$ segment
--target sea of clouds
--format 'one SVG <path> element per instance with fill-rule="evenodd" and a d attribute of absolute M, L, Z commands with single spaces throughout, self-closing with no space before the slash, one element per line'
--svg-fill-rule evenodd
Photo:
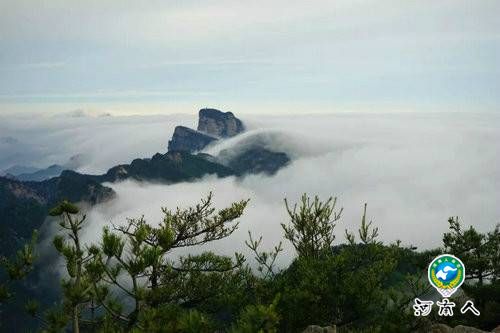
<path fill-rule="evenodd" d="M 363 204 L 368 202 L 368 216 L 380 230 L 381 239 L 388 242 L 397 240 L 423 248 L 440 246 L 449 216 L 460 216 L 466 225 L 473 225 L 482 231 L 491 230 L 500 220 L 500 117 L 493 114 L 411 113 L 371 114 L 339 113 L 324 115 L 282 116 L 249 116 L 242 118 L 249 130 L 244 134 L 207 148 L 206 152 L 216 154 L 223 149 L 237 150 L 253 141 L 263 142 L 269 148 L 287 152 L 293 159 L 292 163 L 273 176 L 252 175 L 241 178 L 230 177 L 222 179 L 211 176 L 192 182 L 170 185 L 143 183 L 128 181 L 108 185 L 118 193 L 115 200 L 95 206 L 88 211 L 88 223 L 83 236 L 89 242 L 98 240 L 102 227 L 111 223 L 118 225 L 126 223 L 126 218 L 144 216 L 152 224 L 158 223 L 162 220 L 161 207 L 186 207 L 195 203 L 212 191 L 215 205 L 221 209 L 236 200 L 249 198 L 250 202 L 237 231 L 230 237 L 204 247 L 219 253 L 231 254 L 237 251 L 248 253 L 244 245 L 249 230 L 257 236 L 262 235 L 264 247 L 269 248 L 282 240 L 281 224 L 288 221 L 283 198 L 295 203 L 304 192 L 326 199 L 330 196 L 338 196 L 338 206 L 344 208 L 343 217 L 337 226 L 337 242 L 344 242 L 344 230 L 356 231 L 361 219 Z M 81 172 L 100 173 L 116 164 L 128 162 L 137 157 L 148 157 L 159 151 L 164 152 L 175 125 L 195 126 L 197 117 L 188 115 L 168 116 L 100 117 L 46 117 L 42 119 L 18 118 L 3 119 L 0 123 L 1 136 L 11 138 L 0 143 L 2 165 L 29 163 L 38 166 L 58 162 L 78 153 L 89 157 Z M 288 261 L 292 250 L 285 242 L 286 252 L 281 261 Z"/>
<path fill-rule="evenodd" d="M 97 114 L 81 110 L 77 110 L 64 114 L 41 115 L 41 114 L 0 115 L 0 170 L 4 170 L 16 165 L 45 168 L 53 164 L 65 164 L 72 156 L 79 155 L 83 157 L 82 164 L 78 171 L 85 173 L 97 174 L 106 172 L 111 167 L 118 164 L 129 163 L 135 158 L 151 157 L 154 153 L 166 151 L 167 144 L 176 125 L 180 122 L 192 127 L 196 121 L 196 115 L 140 116 L 114 117 L 107 114 Z"/>

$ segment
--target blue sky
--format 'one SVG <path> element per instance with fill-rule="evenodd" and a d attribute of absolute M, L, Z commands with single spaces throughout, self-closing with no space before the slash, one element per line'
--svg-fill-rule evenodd
<path fill-rule="evenodd" d="M 296 1 L 291 0 L 215 1 L 132 1 L 2 0 L 0 4 L 0 112 L 64 112 L 79 109 L 120 114 L 194 112 L 202 106 L 213 106 L 240 112 L 273 113 L 296 113 L 346 111 L 466 111 L 497 112 L 500 104 L 500 25 L 498 21 L 500 2 L 492 0 L 469 0 L 415 1 L 386 0 Z"/>

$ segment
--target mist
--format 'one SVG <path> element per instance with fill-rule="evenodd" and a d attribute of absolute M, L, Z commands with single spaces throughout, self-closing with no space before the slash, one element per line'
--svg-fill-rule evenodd
<path fill-rule="evenodd" d="M 104 113 L 98 113 L 82 110 L 76 110 L 63 114 L 40 114 L 0 115 L 0 170 L 4 170 L 12 166 L 17 165 L 45 168 L 53 164 L 64 164 L 73 156 L 79 154 L 83 156 L 82 165 L 76 170 L 83 173 L 97 174 L 106 172 L 110 168 L 118 164 L 129 163 L 136 158 L 150 157 L 157 152 L 166 152 L 168 141 L 172 134 L 175 126 L 181 122 L 192 127 L 196 121 L 196 115 L 187 115 L 129 116 L 114 117 Z"/>
<path fill-rule="evenodd" d="M 251 175 L 241 178 L 230 177 L 221 179 L 211 176 L 195 181 L 168 185 L 128 181 L 106 185 L 112 187 L 117 193 L 117 199 L 92 207 L 87 213 L 89 219 L 83 235 L 86 242 L 98 242 L 103 225 L 124 225 L 127 218 L 145 217 L 153 226 L 162 220 L 161 208 L 189 207 L 213 191 L 215 207 L 222 208 L 237 200 L 250 199 L 249 205 L 240 221 L 239 229 L 230 237 L 193 250 L 197 252 L 208 249 L 220 253 L 230 255 L 237 251 L 250 255 L 244 244 L 250 230 L 256 237 L 262 235 L 264 248 L 270 248 L 282 240 L 281 224 L 288 221 L 283 199 L 287 198 L 292 203 L 298 201 L 302 193 L 317 195 L 326 200 L 330 196 L 338 197 L 338 207 L 344 207 L 343 216 L 336 227 L 338 244 L 344 242 L 344 230 L 356 231 L 360 223 L 364 203 L 368 203 L 368 217 L 380 230 L 380 239 L 386 242 L 400 240 L 406 245 L 414 245 L 422 249 L 440 246 L 443 232 L 447 231 L 447 217 L 459 216 L 466 226 L 473 225 L 481 231 L 491 230 L 500 218 L 500 173 L 499 169 L 500 117 L 490 114 L 395 114 L 344 114 L 242 118 L 249 128 L 245 134 L 207 148 L 206 152 L 216 154 L 222 150 L 236 151 L 255 141 L 264 142 L 268 148 L 287 152 L 293 159 L 291 164 L 273 176 Z M 146 116 L 143 121 L 137 121 L 138 127 L 151 126 L 155 131 L 137 130 L 133 122 L 125 121 L 120 125 L 106 127 L 111 133 L 97 135 L 85 142 L 90 152 L 93 143 L 100 154 L 114 156 L 110 150 L 125 144 L 132 138 L 141 143 L 151 142 L 152 146 L 136 154 L 147 156 L 155 146 L 160 149 L 169 138 L 169 128 L 161 129 L 173 121 L 151 125 Z M 285 252 L 280 259 L 283 265 L 292 258 L 293 250 L 285 241 Z M 100 139 L 112 137 L 119 138 L 126 129 L 130 131 L 122 142 L 103 143 Z M 192 126 L 188 120 L 178 125 Z M 121 160 L 130 155 L 122 154 Z"/>

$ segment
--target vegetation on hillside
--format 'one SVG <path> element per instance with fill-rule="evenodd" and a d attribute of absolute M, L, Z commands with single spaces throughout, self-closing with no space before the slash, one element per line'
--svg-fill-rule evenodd
<path fill-rule="evenodd" d="M 163 220 L 158 224 L 151 224 L 142 217 L 128 220 L 125 226 L 104 227 L 101 240 L 96 244 L 82 244 L 81 232 L 86 220 L 73 203 L 63 201 L 49 213 L 59 218 L 62 232 L 52 242 L 65 263 L 66 276 L 62 281 L 62 296 L 59 306 L 49 310 L 38 308 L 34 302 L 27 307 L 31 315 L 40 317 L 40 329 L 49 332 L 65 331 L 82 332 L 300 332 L 310 324 L 323 326 L 336 325 L 340 331 L 398 332 L 425 331 L 434 323 L 462 324 L 490 330 L 500 324 L 500 226 L 487 233 L 481 233 L 471 227 L 465 231 L 457 218 L 449 218 L 450 231 L 444 235 L 442 248 L 420 252 L 414 248 L 402 246 L 400 242 L 386 244 L 379 240 L 379 230 L 368 217 L 365 204 L 358 231 L 341 230 L 342 211 L 336 198 L 321 199 L 304 195 L 297 204 L 284 203 L 290 219 L 282 224 L 283 241 L 269 249 L 262 249 L 262 237 L 250 234 L 246 245 L 255 253 L 252 259 L 237 253 L 232 258 L 211 252 L 195 253 L 189 249 L 228 237 L 238 228 L 238 219 L 244 212 L 249 200 L 238 201 L 220 211 L 213 208 L 211 194 L 194 207 L 172 210 L 163 207 Z M 436 297 L 426 278 L 427 265 L 437 254 L 447 252 L 460 257 L 467 267 L 466 283 L 453 299 L 459 305 L 471 298 L 482 313 L 479 318 L 459 314 L 451 318 L 438 317 L 435 310 L 429 317 L 415 318 L 411 306 L 415 297 L 426 298 Z M 288 267 L 277 267 L 275 263 L 283 250 L 283 242 L 289 242 L 295 250 L 293 261 Z M 179 248 L 189 255 L 179 257 L 175 253 Z"/>

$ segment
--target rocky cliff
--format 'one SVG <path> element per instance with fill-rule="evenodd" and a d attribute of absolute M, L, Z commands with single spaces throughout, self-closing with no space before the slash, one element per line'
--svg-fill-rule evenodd
<path fill-rule="evenodd" d="M 225 138 L 232 137 L 243 132 L 244 128 L 243 123 L 230 112 L 223 112 L 216 109 L 206 108 L 200 110 L 199 113 L 198 131 L 203 132 L 216 137 Z"/>
<path fill-rule="evenodd" d="M 208 145 L 217 141 L 226 138 L 235 136 L 244 131 L 244 126 L 241 120 L 235 117 L 233 113 L 229 112 L 224 112 L 214 109 L 206 108 L 199 111 L 198 127 L 198 131 L 182 126 L 176 126 L 172 139 L 169 141 L 168 148 L 169 152 L 179 151 L 186 152 L 191 152 L 200 151 Z M 241 176 L 247 174 L 265 173 L 271 175 L 275 173 L 290 162 L 289 156 L 283 152 L 277 152 L 267 149 L 265 140 L 254 141 L 251 146 L 246 143 L 242 146 L 233 147 L 229 150 L 223 150 L 216 156 L 212 156 L 205 154 L 203 156 L 207 161 L 214 162 L 229 168 L 234 175 Z"/>
<path fill-rule="evenodd" d="M 276 173 L 280 169 L 286 166 L 290 161 L 290 159 L 286 153 L 271 151 L 263 147 L 255 146 L 248 149 L 243 150 L 228 158 L 226 158 L 227 151 L 222 151 L 218 156 L 220 160 L 226 160 L 226 165 L 233 170 L 237 175 L 254 174 L 262 173 L 272 175 Z"/>
<path fill-rule="evenodd" d="M 217 138 L 189 128 L 182 126 L 177 126 L 174 131 L 173 137 L 168 144 L 168 151 L 183 151 L 192 152 L 201 150 L 211 143 L 217 140 Z"/>
<path fill-rule="evenodd" d="M 242 121 L 234 116 L 232 112 L 224 112 L 214 109 L 205 108 L 199 111 L 198 126 L 197 131 L 183 126 L 177 126 L 174 131 L 173 137 L 168 144 L 168 151 L 184 151 L 193 152 L 201 150 L 211 143 L 221 138 L 226 138 L 234 136 L 243 132 L 244 128 Z"/>
<path fill-rule="evenodd" d="M 430 332 L 433 333 L 488 333 L 488 331 L 485 331 L 472 327 L 460 325 L 453 327 L 448 326 L 444 324 L 436 324 L 431 327 Z M 497 327 L 490 332 L 494 333 L 500 333 L 500 326 Z"/>

